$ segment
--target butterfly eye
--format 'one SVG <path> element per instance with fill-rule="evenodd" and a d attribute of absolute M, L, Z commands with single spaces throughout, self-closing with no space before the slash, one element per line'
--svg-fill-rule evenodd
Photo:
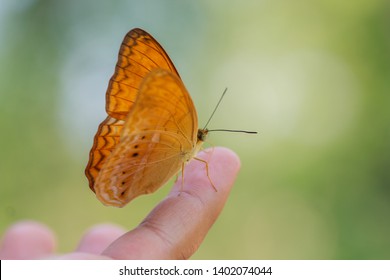
<path fill-rule="evenodd" d="M 136 152 L 132 154 L 132 157 L 136 157 L 140 154 Z"/>

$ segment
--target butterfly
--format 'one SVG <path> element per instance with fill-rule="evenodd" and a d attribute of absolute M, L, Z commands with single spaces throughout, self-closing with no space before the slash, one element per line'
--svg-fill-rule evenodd
<path fill-rule="evenodd" d="M 185 164 L 194 158 L 205 163 L 208 177 L 213 188 L 216 189 L 209 176 L 207 162 L 195 157 L 202 145 L 208 133 L 208 129 L 198 129 L 197 113 L 193 102 L 178 73 L 170 58 L 158 42 L 150 34 L 136 27 L 127 33 L 121 45 L 114 73 L 110 80 L 106 94 L 106 107 L 107 117 L 99 126 L 89 156 L 89 161 L 85 170 L 85 174 L 89 181 L 89 186 L 103 204 L 118 207 L 122 207 L 140 195 L 154 192 L 181 170 L 183 175 Z"/>

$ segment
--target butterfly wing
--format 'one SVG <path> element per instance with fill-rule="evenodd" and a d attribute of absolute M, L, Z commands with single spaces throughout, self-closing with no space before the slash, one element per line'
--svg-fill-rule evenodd
<path fill-rule="evenodd" d="M 109 116 L 100 124 L 94 139 L 94 143 L 90 152 L 89 159 L 85 172 L 88 179 L 90 188 L 94 191 L 94 184 L 97 176 L 105 160 L 111 153 L 120 140 L 120 134 L 125 120 L 137 96 L 141 82 L 150 71 L 157 68 L 162 68 L 179 75 L 169 57 L 157 41 L 148 33 L 140 29 L 133 29 L 127 33 L 121 45 L 116 66 L 115 71 L 109 83 L 106 95 L 106 111 Z"/>
<path fill-rule="evenodd" d="M 126 117 L 137 96 L 140 84 L 147 74 L 154 69 L 159 68 L 168 70 L 179 76 L 172 62 L 164 50 L 156 40 L 148 33 L 140 29 L 133 29 L 127 33 L 121 45 L 115 70 L 113 75 L 110 80 L 106 96 L 106 112 L 112 117 L 124 120 Z"/>
<path fill-rule="evenodd" d="M 120 141 L 120 137 L 124 122 L 123 120 L 118 120 L 108 116 L 99 126 L 98 130 L 95 136 L 93 145 L 90 152 L 89 161 L 85 173 L 89 181 L 89 185 L 92 191 L 94 191 L 94 186 L 95 180 L 99 173 L 101 169 L 106 158 L 110 155 L 112 151 Z"/>
<path fill-rule="evenodd" d="M 153 192 L 165 183 L 175 174 L 179 171 L 183 163 L 191 159 L 197 151 L 197 114 L 193 103 L 181 80 L 174 74 L 165 70 L 158 69 L 151 72 L 145 79 L 140 89 L 139 95 L 126 120 L 119 143 L 104 164 L 97 178 L 95 185 L 96 196 L 105 204 L 122 207 L 134 198 L 142 194 Z"/>

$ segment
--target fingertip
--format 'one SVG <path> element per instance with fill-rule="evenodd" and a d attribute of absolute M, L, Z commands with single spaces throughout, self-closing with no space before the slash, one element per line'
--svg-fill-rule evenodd
<path fill-rule="evenodd" d="M 211 195 L 214 191 L 214 186 L 218 192 L 229 192 L 233 185 L 240 169 L 241 163 L 237 154 L 233 151 L 224 147 L 215 147 L 206 149 L 200 152 L 189 164 L 185 166 L 184 179 L 184 186 L 182 186 L 180 175 L 175 185 L 173 192 L 189 191 L 194 193 L 200 191 L 204 195 L 208 194 Z"/>
<path fill-rule="evenodd" d="M 1 254 L 1 259 L 35 259 L 44 257 L 54 252 L 56 245 L 56 239 L 52 230 L 44 224 L 34 221 L 25 220 L 27 221 L 21 221 L 14 224 L 8 228 L 3 237 L 2 246 L 0 250 Z"/>
<path fill-rule="evenodd" d="M 215 147 L 211 148 L 208 148 L 201 152 L 202 153 L 213 153 L 212 156 L 215 157 L 216 160 L 219 159 L 228 161 L 231 164 L 233 164 L 233 168 L 234 167 L 239 169 L 241 164 L 239 156 L 232 150 L 228 148 L 224 147 Z"/>
<path fill-rule="evenodd" d="M 237 154 L 233 151 L 227 148 L 223 147 L 217 147 L 213 148 L 206 149 L 203 153 L 208 157 L 209 164 L 211 167 L 210 176 L 214 176 L 216 182 L 223 186 L 229 186 L 231 187 L 235 180 L 239 171 L 241 166 L 241 162 Z"/>

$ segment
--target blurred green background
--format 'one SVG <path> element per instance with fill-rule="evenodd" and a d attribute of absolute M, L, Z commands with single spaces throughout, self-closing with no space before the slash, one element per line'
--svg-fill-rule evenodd
<path fill-rule="evenodd" d="M 101 222 L 116 222 L 129 229 L 135 227 L 169 190 L 169 185 L 152 195 L 139 197 L 123 209 L 106 208 L 98 201 L 88 187 L 84 170 L 97 126 L 104 118 L 105 91 L 115 65 L 120 44 L 127 31 L 139 26 L 151 33 L 164 47 L 174 62 L 196 104 L 201 125 L 205 123 L 225 87 L 230 90 L 209 127 L 256 130 L 261 133 L 257 135 L 214 133 L 209 138 L 211 145 L 226 146 L 236 151 L 242 159 L 242 170 L 224 210 L 193 259 L 390 259 L 390 1 L 361 0 L 353 1 L 320 0 L 206 1 L 98 1 L 0 0 L 0 188 L 0 232 L 14 222 L 23 219 L 35 219 L 51 226 L 58 235 L 60 252 L 66 252 L 75 248 L 80 236 L 88 227 Z"/>

